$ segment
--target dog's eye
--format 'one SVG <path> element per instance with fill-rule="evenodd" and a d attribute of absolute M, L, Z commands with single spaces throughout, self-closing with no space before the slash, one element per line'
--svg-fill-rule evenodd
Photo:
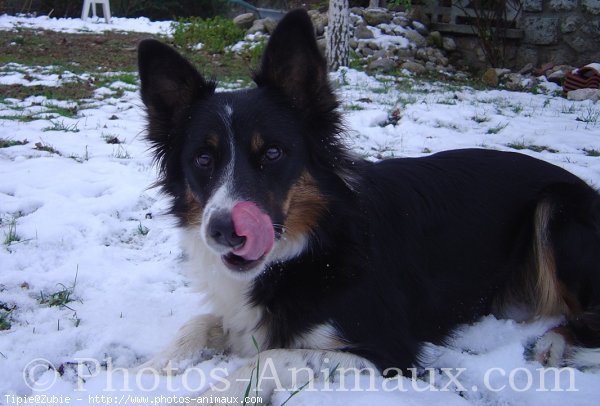
<path fill-rule="evenodd" d="M 282 149 L 276 146 L 272 146 L 272 147 L 267 148 L 264 154 L 264 157 L 265 161 L 274 162 L 278 160 L 283 156 L 283 152 Z"/>
<path fill-rule="evenodd" d="M 196 166 L 200 168 L 205 169 L 212 167 L 214 161 L 213 157 L 210 153 L 204 152 L 200 153 L 196 157 L 194 162 Z"/>

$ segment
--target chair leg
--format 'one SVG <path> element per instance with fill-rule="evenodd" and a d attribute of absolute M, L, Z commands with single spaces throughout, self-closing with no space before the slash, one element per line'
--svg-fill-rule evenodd
<path fill-rule="evenodd" d="M 103 2 L 103 11 L 104 17 L 107 23 L 109 23 L 111 22 L 111 18 L 110 5 L 109 0 L 107 0 Z"/>
<path fill-rule="evenodd" d="M 85 21 L 88 17 L 91 5 L 91 1 L 89 0 L 84 0 L 84 2 L 82 10 L 81 19 Z"/>

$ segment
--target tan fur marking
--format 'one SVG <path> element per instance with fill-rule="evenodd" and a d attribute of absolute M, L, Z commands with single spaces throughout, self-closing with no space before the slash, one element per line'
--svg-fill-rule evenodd
<path fill-rule="evenodd" d="M 252 135 L 251 142 L 251 151 L 254 153 L 260 153 L 264 145 L 264 140 L 261 135 L 257 132 L 256 132 Z"/>
<path fill-rule="evenodd" d="M 186 221 L 187 225 L 197 225 L 201 224 L 202 214 L 203 210 L 203 206 L 197 199 L 194 194 L 188 186 L 186 191 L 186 195 L 185 197 L 188 209 L 186 215 Z"/>
<path fill-rule="evenodd" d="M 290 190 L 284 205 L 283 210 L 286 216 L 284 224 L 288 233 L 293 234 L 310 234 L 317 226 L 319 220 L 322 215 L 327 209 L 327 200 L 320 192 L 312 176 L 305 172 Z"/>
<path fill-rule="evenodd" d="M 536 277 L 534 302 L 535 304 L 535 316 L 537 317 L 561 314 L 568 314 L 568 308 L 563 295 L 564 289 L 557 277 L 555 259 L 549 236 L 548 226 L 553 212 L 553 207 L 549 202 L 543 201 L 538 206 L 535 213 L 534 248 L 534 255 L 536 267 Z"/>
<path fill-rule="evenodd" d="M 216 150 L 218 148 L 219 142 L 219 138 L 216 134 L 212 133 L 213 134 L 209 134 L 206 141 L 206 145 Z"/>

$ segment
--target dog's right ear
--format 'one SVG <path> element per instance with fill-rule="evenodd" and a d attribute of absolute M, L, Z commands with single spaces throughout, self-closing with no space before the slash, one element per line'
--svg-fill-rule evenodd
<path fill-rule="evenodd" d="M 211 82 L 207 82 L 193 66 L 173 48 L 155 40 L 148 39 L 140 42 L 138 49 L 138 65 L 141 84 L 141 97 L 148 110 L 150 120 L 157 119 L 165 122 L 171 122 L 177 119 L 177 114 L 196 101 L 213 93 L 216 85 Z"/>

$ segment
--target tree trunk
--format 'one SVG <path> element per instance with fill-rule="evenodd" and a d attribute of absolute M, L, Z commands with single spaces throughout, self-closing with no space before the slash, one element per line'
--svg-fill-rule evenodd
<path fill-rule="evenodd" d="M 370 0 L 368 8 L 378 8 L 380 3 L 380 1 L 378 0 Z"/>
<path fill-rule="evenodd" d="M 327 47 L 326 51 L 328 66 L 331 71 L 337 70 L 341 66 L 348 66 L 349 54 L 349 41 L 350 37 L 349 22 L 349 4 L 348 0 L 330 0 L 328 15 L 329 20 L 326 35 Z"/>

